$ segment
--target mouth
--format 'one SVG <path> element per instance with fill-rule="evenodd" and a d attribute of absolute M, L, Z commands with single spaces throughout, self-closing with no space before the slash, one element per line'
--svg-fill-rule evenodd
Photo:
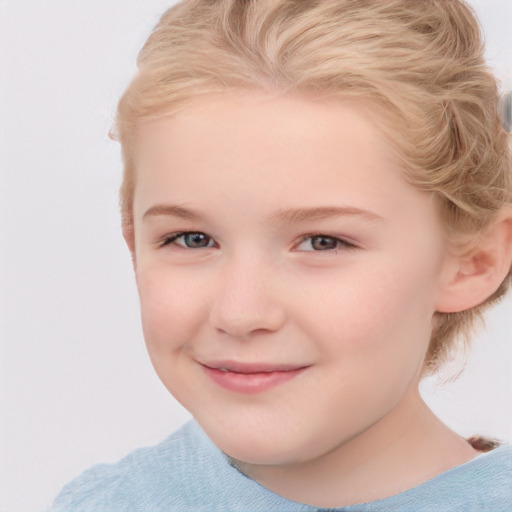
<path fill-rule="evenodd" d="M 256 364 L 227 361 L 209 363 L 202 363 L 203 370 L 213 382 L 223 388 L 233 392 L 245 394 L 257 394 L 278 386 L 295 378 L 309 367 L 309 365 L 280 365 L 261 363 Z"/>

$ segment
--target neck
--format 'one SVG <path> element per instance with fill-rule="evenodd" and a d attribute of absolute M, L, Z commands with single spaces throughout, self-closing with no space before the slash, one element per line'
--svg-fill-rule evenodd
<path fill-rule="evenodd" d="M 281 465 L 256 465 L 237 462 L 236 466 L 245 474 L 274 492 L 292 500 L 321 507 L 337 507 L 377 500 L 399 493 L 416 486 L 451 468 L 469 461 L 478 454 L 467 442 L 452 431 L 435 416 L 422 400 L 417 388 L 390 412 L 365 431 L 316 459 Z"/>

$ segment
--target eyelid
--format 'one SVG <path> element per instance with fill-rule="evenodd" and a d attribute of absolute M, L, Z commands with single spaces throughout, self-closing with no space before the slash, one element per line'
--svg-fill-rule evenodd
<path fill-rule="evenodd" d="M 210 249 L 218 246 L 213 237 L 202 231 L 198 230 L 183 230 L 180 231 L 164 235 L 157 242 L 157 246 L 161 248 L 173 245 L 178 248 L 187 250 Z M 316 238 L 322 238 L 334 240 L 338 243 L 337 247 L 329 249 L 311 250 L 296 250 L 296 252 L 325 253 L 333 254 L 340 250 L 352 250 L 360 248 L 357 243 L 345 237 L 323 233 L 310 233 L 301 237 L 299 242 L 294 245 L 292 249 L 295 249 L 307 240 L 312 240 Z M 213 241 L 214 246 L 196 247 L 189 247 L 176 243 L 176 240 L 185 235 L 190 235 L 192 234 L 200 234 L 205 236 L 209 241 Z"/>
<path fill-rule="evenodd" d="M 189 247 L 176 243 L 175 244 L 176 240 L 185 235 L 195 234 L 199 234 L 204 235 L 210 240 L 214 242 L 215 246 L 217 245 L 213 237 L 202 231 L 196 230 L 184 230 L 164 235 L 157 242 L 157 246 L 161 248 L 173 245 L 179 248 L 187 250 L 210 249 L 213 247 L 197 247 L 195 248 Z"/>
<path fill-rule="evenodd" d="M 299 242 L 294 246 L 296 247 L 301 244 L 305 241 L 309 239 L 320 238 L 325 238 L 334 240 L 340 243 L 341 247 L 337 247 L 332 249 L 303 251 L 296 251 L 299 252 L 330 253 L 331 254 L 335 253 L 339 250 L 352 250 L 360 248 L 357 243 L 345 237 L 323 233 L 314 233 L 306 235 L 302 236 Z"/>

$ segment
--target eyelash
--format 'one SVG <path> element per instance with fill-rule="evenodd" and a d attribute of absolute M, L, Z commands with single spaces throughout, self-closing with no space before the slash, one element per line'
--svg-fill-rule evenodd
<path fill-rule="evenodd" d="M 336 248 L 308 251 L 303 252 L 325 252 L 336 253 L 338 249 L 349 250 L 353 250 L 358 248 L 358 246 L 352 242 L 348 240 L 334 236 L 328 235 L 321 233 L 315 233 L 317 234 L 312 234 L 302 237 L 301 242 L 297 245 L 300 245 L 308 240 L 312 241 L 316 239 L 325 239 L 336 242 Z"/>
<path fill-rule="evenodd" d="M 213 239 L 204 233 L 199 231 L 182 231 L 184 232 L 179 232 L 169 235 L 165 236 L 159 245 L 161 247 L 172 245 L 177 245 L 182 248 L 187 249 L 193 249 L 195 248 L 183 246 L 179 244 L 175 244 L 176 240 L 186 235 L 202 235 L 208 239 L 213 241 Z M 208 247 L 199 247 L 199 249 L 206 248 L 210 248 Z"/>
<path fill-rule="evenodd" d="M 320 250 L 302 251 L 303 252 L 321 252 L 336 253 L 337 250 L 341 248 L 345 250 L 353 250 L 359 248 L 355 244 L 347 240 L 337 237 L 320 233 L 312 234 L 302 237 L 301 241 L 296 245 L 300 245 L 308 240 L 322 239 L 321 238 L 336 242 L 336 247 L 334 248 Z M 176 245 L 181 248 L 186 249 L 201 249 L 210 248 L 214 246 L 196 247 L 187 247 L 183 245 L 175 243 L 178 239 L 187 235 L 200 235 L 206 237 L 209 241 L 213 241 L 213 239 L 204 233 L 199 231 L 184 231 L 165 236 L 159 244 L 159 247 L 165 247 L 171 245 Z"/>

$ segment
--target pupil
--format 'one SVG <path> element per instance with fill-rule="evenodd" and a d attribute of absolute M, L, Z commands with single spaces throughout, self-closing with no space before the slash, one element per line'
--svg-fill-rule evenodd
<path fill-rule="evenodd" d="M 321 250 L 333 249 L 337 247 L 337 242 L 335 239 L 326 237 L 315 237 L 312 244 L 314 248 L 314 249 Z"/>
<path fill-rule="evenodd" d="M 208 241 L 206 235 L 205 235 L 201 233 L 192 233 L 194 234 L 189 234 L 185 236 L 186 245 L 190 247 L 204 247 L 208 245 Z"/>

